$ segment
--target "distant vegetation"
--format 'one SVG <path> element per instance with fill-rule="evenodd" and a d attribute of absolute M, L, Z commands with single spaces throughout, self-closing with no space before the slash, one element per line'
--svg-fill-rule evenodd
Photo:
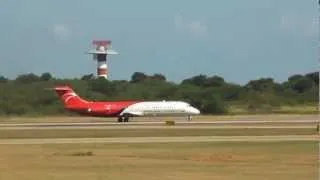
<path fill-rule="evenodd" d="M 3 76 L 0 76 L 0 115 L 56 115 L 67 114 L 54 92 L 46 89 L 58 84 L 70 84 L 79 95 L 87 99 L 98 100 L 184 100 L 199 108 L 204 114 L 224 114 L 286 112 L 295 112 L 299 113 L 308 112 L 316 112 L 317 108 L 319 91 L 319 73 L 315 72 L 302 75 L 298 74 L 290 76 L 287 81 L 280 83 L 275 82 L 272 78 L 263 78 L 249 81 L 246 85 L 242 85 L 226 82 L 222 77 L 216 76 L 209 77 L 201 74 L 184 80 L 180 83 L 167 82 L 165 75 L 160 74 L 148 75 L 141 72 L 135 72 L 132 76 L 130 81 L 122 80 L 117 80 L 111 81 L 103 79 L 96 79 L 92 74 L 86 75 L 78 79 L 59 79 L 54 77 L 49 73 L 44 73 L 40 76 L 32 73 L 19 75 L 16 79 L 11 80 Z"/>

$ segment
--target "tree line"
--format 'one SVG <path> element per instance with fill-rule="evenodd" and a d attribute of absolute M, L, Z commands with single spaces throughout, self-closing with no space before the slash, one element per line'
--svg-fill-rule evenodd
<path fill-rule="evenodd" d="M 18 75 L 15 79 L 9 79 L 0 75 L 0 115 L 53 115 L 68 114 L 54 92 L 47 89 L 59 84 L 70 84 L 78 94 L 84 98 L 98 101 L 101 100 L 181 100 L 186 101 L 200 109 L 203 114 L 228 114 L 230 106 L 240 106 L 251 112 L 267 111 L 285 105 L 289 106 L 311 104 L 316 105 L 318 101 L 319 89 L 319 72 L 313 72 L 305 74 L 296 74 L 291 76 L 285 81 L 281 83 L 276 82 L 271 78 L 262 78 L 249 81 L 246 85 L 241 85 L 225 81 L 223 77 L 217 76 L 209 76 L 201 74 L 185 79 L 179 83 L 169 82 L 163 74 L 157 74 L 149 75 L 142 72 L 137 72 L 133 73 L 130 80 L 114 80 L 112 81 L 101 78 L 97 78 L 92 74 L 85 75 L 80 78 L 66 79 L 53 77 L 49 72 L 39 75 L 32 73 Z"/>

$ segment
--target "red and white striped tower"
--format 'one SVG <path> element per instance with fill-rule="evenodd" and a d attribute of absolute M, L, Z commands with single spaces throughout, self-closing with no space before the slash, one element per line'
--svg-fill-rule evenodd
<path fill-rule="evenodd" d="M 107 56 L 108 54 L 115 55 L 119 53 L 115 51 L 110 49 L 111 47 L 111 41 L 109 40 L 95 40 L 91 43 L 96 47 L 94 49 L 89 51 L 88 53 L 91 54 L 93 54 L 93 60 L 96 60 L 97 62 L 97 77 L 102 77 L 106 79 L 108 78 L 108 73 Z"/>

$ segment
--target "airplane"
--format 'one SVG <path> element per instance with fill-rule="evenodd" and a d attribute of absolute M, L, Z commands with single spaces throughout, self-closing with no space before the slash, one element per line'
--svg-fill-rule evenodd
<path fill-rule="evenodd" d="M 75 92 L 70 86 L 66 85 L 58 85 L 53 88 L 58 96 L 60 100 L 64 105 L 65 109 L 82 115 L 98 117 L 117 117 L 119 122 L 129 122 L 129 117 L 148 116 L 187 116 L 188 120 L 191 120 L 191 115 L 199 115 L 200 111 L 196 108 L 192 106 L 188 103 L 183 101 L 132 101 L 90 101 L 83 99 L 75 93 Z"/>

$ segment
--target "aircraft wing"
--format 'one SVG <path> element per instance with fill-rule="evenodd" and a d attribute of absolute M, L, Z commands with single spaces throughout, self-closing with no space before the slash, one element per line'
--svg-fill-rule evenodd
<path fill-rule="evenodd" d="M 120 113 L 121 116 L 125 114 L 127 114 L 135 116 L 143 116 L 144 115 L 143 112 L 139 111 L 135 111 L 125 110 Z"/>

